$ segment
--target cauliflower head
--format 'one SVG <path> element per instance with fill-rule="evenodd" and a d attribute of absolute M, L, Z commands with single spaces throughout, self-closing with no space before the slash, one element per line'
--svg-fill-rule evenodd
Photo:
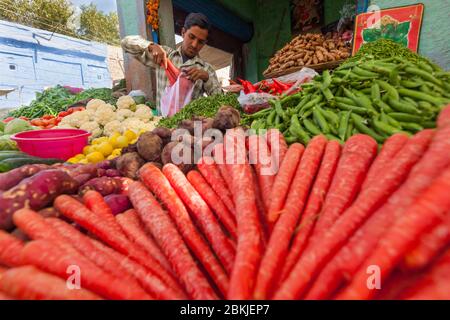
<path fill-rule="evenodd" d="M 106 104 L 103 100 L 97 99 L 93 99 L 89 101 L 86 106 L 86 110 L 91 110 L 95 112 L 100 105 L 102 105 Z"/>
<path fill-rule="evenodd" d="M 145 127 L 146 124 L 138 118 L 129 118 L 122 122 L 123 130 L 123 131 L 130 130 L 135 131 L 133 132 L 138 132 Z"/>
<path fill-rule="evenodd" d="M 104 126 L 105 125 L 109 122 L 116 120 L 116 114 L 113 109 L 111 109 L 108 105 L 104 104 L 106 105 L 99 106 L 95 112 L 94 120 L 99 124 Z"/>
<path fill-rule="evenodd" d="M 131 96 L 123 96 L 118 99 L 116 104 L 118 109 L 129 109 L 133 111 L 134 108 L 135 110 L 136 104 L 134 100 Z"/>
<path fill-rule="evenodd" d="M 110 136 L 114 134 L 116 132 L 122 133 L 123 131 L 123 126 L 121 122 L 117 120 L 113 120 L 115 121 L 108 122 L 104 127 L 103 134 L 106 136 Z"/>
<path fill-rule="evenodd" d="M 70 125 L 71 124 L 60 123 L 59 125 L 54 127 L 54 129 L 75 129 L 77 128 Z"/>
<path fill-rule="evenodd" d="M 135 116 L 135 117 L 140 119 L 141 121 L 146 122 L 150 121 L 150 120 L 152 117 L 152 112 L 150 108 L 150 107 L 147 106 L 142 104 L 136 107 Z"/>
<path fill-rule="evenodd" d="M 92 122 L 86 122 L 81 125 L 80 129 L 85 130 L 91 133 L 91 139 L 96 138 L 102 135 L 103 132 L 98 123 L 96 122 L 90 121 Z"/>
<path fill-rule="evenodd" d="M 135 117 L 133 112 L 131 110 L 127 109 L 118 109 L 116 112 L 116 116 L 117 120 L 122 121 L 126 120 L 124 119 Z"/>
<path fill-rule="evenodd" d="M 80 128 L 81 125 L 85 123 L 90 121 L 89 116 L 89 114 L 85 111 L 79 111 L 62 118 L 61 123 L 62 124 L 66 124 L 71 126 L 75 128 Z"/>

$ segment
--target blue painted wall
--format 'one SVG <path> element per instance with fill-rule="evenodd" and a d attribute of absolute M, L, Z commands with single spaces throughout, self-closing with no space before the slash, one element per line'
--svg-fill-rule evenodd
<path fill-rule="evenodd" d="M 13 108 L 30 103 L 35 97 L 35 93 L 43 91 L 47 87 L 51 87 L 59 84 L 82 88 L 91 88 L 106 87 L 111 88 L 112 82 L 107 63 L 107 46 L 99 43 L 86 41 L 42 30 L 0 20 L 0 89 L 16 88 L 17 89 L 6 97 L 0 97 L 0 108 Z"/>

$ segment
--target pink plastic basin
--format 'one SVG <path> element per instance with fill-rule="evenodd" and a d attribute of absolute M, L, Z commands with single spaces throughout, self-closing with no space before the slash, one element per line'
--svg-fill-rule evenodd
<path fill-rule="evenodd" d="M 54 158 L 66 160 L 82 152 L 83 148 L 88 144 L 88 138 L 91 134 L 85 130 L 73 129 L 49 129 L 45 130 L 36 130 L 23 132 L 13 135 L 10 139 L 16 142 L 20 150 L 30 155 L 45 158 Z"/>

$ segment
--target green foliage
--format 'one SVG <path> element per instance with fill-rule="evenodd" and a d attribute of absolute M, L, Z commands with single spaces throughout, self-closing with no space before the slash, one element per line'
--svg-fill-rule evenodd
<path fill-rule="evenodd" d="M 74 37 L 106 43 L 114 45 L 118 45 L 120 41 L 120 37 L 118 27 L 118 17 L 116 13 L 112 13 L 106 14 L 98 10 L 94 4 L 85 5 L 81 6 L 81 25 L 79 30 L 71 30 L 67 24 L 73 13 L 70 0 L 0 0 L 0 19 L 17 23 Z"/>
<path fill-rule="evenodd" d="M 371 42 L 375 41 L 379 39 L 386 39 L 391 40 L 402 45 L 407 48 L 408 44 L 408 35 L 410 28 L 410 22 L 406 21 L 397 25 L 392 24 L 388 24 L 380 28 L 372 28 L 363 30 L 363 38 L 364 42 Z"/>

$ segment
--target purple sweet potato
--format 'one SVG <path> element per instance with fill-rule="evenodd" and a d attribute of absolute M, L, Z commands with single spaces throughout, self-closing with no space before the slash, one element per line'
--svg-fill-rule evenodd
<path fill-rule="evenodd" d="M 88 181 L 82 185 L 79 189 L 79 193 L 81 195 L 90 190 L 94 190 L 98 192 L 104 196 L 111 194 L 120 193 L 121 189 L 121 181 L 120 179 L 108 177 L 104 176 L 105 177 L 94 178 Z"/>
<path fill-rule="evenodd" d="M 112 194 L 105 197 L 105 201 L 111 209 L 113 214 L 116 215 L 124 212 L 127 210 L 132 208 L 131 202 L 130 202 L 129 198 L 125 195 L 116 194 Z"/>
<path fill-rule="evenodd" d="M 0 175 L 0 191 L 5 191 L 15 186 L 20 183 L 23 179 L 27 178 L 35 174 L 40 171 L 48 168 L 48 166 L 44 164 L 32 164 L 30 165 L 26 165 L 1 174 Z"/>
<path fill-rule="evenodd" d="M 51 204 L 55 198 L 61 194 L 71 194 L 77 192 L 79 185 L 71 176 L 62 170 L 54 169 L 50 169 L 41 171 L 30 177 L 23 180 L 17 185 L 7 191 L 0 193 L 0 229 L 4 230 L 8 230 L 13 227 L 12 216 L 15 211 L 24 208 L 29 208 L 33 210 L 39 210 Z"/>

